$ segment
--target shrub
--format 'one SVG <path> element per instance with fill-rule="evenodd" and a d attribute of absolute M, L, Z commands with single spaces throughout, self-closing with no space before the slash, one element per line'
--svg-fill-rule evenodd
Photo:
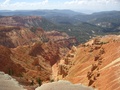
<path fill-rule="evenodd" d="M 32 80 L 30 84 L 33 86 L 34 84 L 34 80 Z"/>
<path fill-rule="evenodd" d="M 39 78 L 36 79 L 36 80 L 40 87 L 42 84 L 42 80 Z"/>
<path fill-rule="evenodd" d="M 9 68 L 8 70 L 8 74 L 11 75 L 15 74 L 14 73 L 13 70 Z"/>

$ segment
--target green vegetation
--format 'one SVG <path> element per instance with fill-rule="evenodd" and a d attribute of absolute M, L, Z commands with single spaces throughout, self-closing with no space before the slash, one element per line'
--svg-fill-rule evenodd
<path fill-rule="evenodd" d="M 51 78 L 50 82 L 54 82 L 53 78 L 52 80 Z"/>
<path fill-rule="evenodd" d="M 12 76 L 14 74 L 13 69 L 9 68 L 8 70 L 8 74 Z"/>
<path fill-rule="evenodd" d="M 100 44 L 106 44 L 110 42 L 108 42 L 100 42 Z"/>
<path fill-rule="evenodd" d="M 34 84 L 34 80 L 32 80 L 30 84 L 31 85 L 33 86 Z"/>
<path fill-rule="evenodd" d="M 59 32 L 64 32 L 71 36 L 75 36 L 79 42 L 86 42 L 86 40 L 90 39 L 90 35 L 92 37 L 101 33 L 102 33 L 102 31 L 103 29 L 97 26 L 87 23 L 76 23 L 78 24 L 73 25 L 75 24 L 63 24 L 55 25 L 58 27 L 53 28 L 56 30 L 61 31 Z M 53 30 L 53 29 L 52 27 L 51 30 Z M 49 27 L 47 28 L 51 29 Z"/>
<path fill-rule="evenodd" d="M 36 81 L 39 85 L 40 87 L 42 84 L 42 80 L 39 78 L 37 78 Z"/>
<path fill-rule="evenodd" d="M 30 15 L 37 16 L 42 16 L 42 18 L 32 20 L 32 23 L 30 23 L 27 21 L 26 20 L 24 24 L 27 24 L 27 27 L 33 27 L 30 30 L 33 32 L 37 32 L 35 31 L 39 28 L 38 27 L 44 28 L 42 29 L 48 31 L 53 30 L 57 30 L 61 32 L 65 32 L 69 35 L 71 36 L 75 36 L 80 43 L 85 42 L 92 37 L 96 37 L 98 35 L 115 34 L 120 34 L 120 11 L 115 11 L 101 12 L 90 14 L 83 14 L 69 10 L 40 10 L 36 11 L 29 11 L 23 12 L 25 11 L 17 12 L 12 12 L 11 10 L 11 15 L 16 15 L 14 16 L 21 15 L 26 16 Z M 9 13 L 10 12 L 1 12 L 0 14 L 3 15 L 8 16 L 6 15 L 10 16 Z M 42 40 L 46 42 L 48 41 L 47 39 L 43 37 Z M 8 30 L 8 28 L 6 28 L 0 27 L 2 32 L 3 28 L 4 29 Z M 19 29 L 19 27 L 14 27 L 14 28 Z M 12 28 L 9 28 L 10 31 Z M 1 19 L 3 16 L 0 17 Z"/>
<path fill-rule="evenodd" d="M 98 35 L 115 34 L 120 34 L 120 19 L 119 12 L 116 12 L 119 14 L 115 15 L 113 11 L 113 14 L 109 15 L 109 12 L 107 15 L 105 12 L 105 17 L 103 12 L 103 14 L 101 13 L 94 14 L 90 15 L 81 15 L 72 17 L 62 16 L 57 16 L 45 17 L 48 19 L 43 18 L 42 21 L 43 22 L 37 21 L 36 21 L 40 27 L 41 27 L 45 30 L 48 31 L 52 30 L 56 30 L 62 32 L 64 32 L 71 36 L 75 36 L 78 41 L 78 42 L 83 43 L 90 39 L 90 38 L 95 37 Z M 31 30 L 34 32 L 36 31 L 36 27 L 38 27 L 36 24 L 35 27 Z M 48 41 L 47 39 L 43 38 L 44 41 Z M 106 27 L 103 27 L 102 25 L 106 25 Z M 98 24 L 101 23 L 101 25 L 96 25 Z"/>
<path fill-rule="evenodd" d="M 23 77 L 23 73 L 19 73 L 19 77 L 22 78 Z"/>
<path fill-rule="evenodd" d="M 31 31 L 35 33 L 37 29 L 37 27 L 31 27 L 30 30 Z"/>

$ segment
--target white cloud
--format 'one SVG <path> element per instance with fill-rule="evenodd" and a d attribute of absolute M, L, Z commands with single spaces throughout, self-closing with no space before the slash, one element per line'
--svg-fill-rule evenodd
<path fill-rule="evenodd" d="M 82 9 L 87 10 L 100 11 L 105 10 L 103 11 L 108 10 L 120 10 L 120 1 L 118 0 L 70 0 L 72 1 L 68 1 L 63 4 L 67 6 L 67 7 L 71 7 L 75 9 Z"/>
<path fill-rule="evenodd" d="M 12 0 L 6 0 L 2 3 L 5 4 L 10 4 L 8 3 Z"/>
<path fill-rule="evenodd" d="M 75 4 L 79 5 L 84 4 L 101 4 L 114 3 L 118 2 L 118 0 L 70 0 L 72 1 L 68 1 L 63 4 L 70 5 Z"/>
<path fill-rule="evenodd" d="M 3 2 L 0 6 L 1 9 L 9 9 L 13 10 L 18 9 L 40 9 L 46 5 L 46 3 L 47 5 L 49 1 L 48 0 L 44 0 L 40 2 L 18 2 L 14 3 L 10 3 L 9 4 L 10 0 L 5 0 L 5 2 Z"/>
<path fill-rule="evenodd" d="M 120 0 L 70 0 L 72 1 L 68 0 L 63 1 L 65 2 L 61 2 L 58 0 L 59 1 L 54 1 L 54 2 L 50 0 L 42 0 L 42 1 L 40 0 L 39 2 L 35 1 L 37 2 L 33 1 L 35 2 L 19 2 L 21 1 L 14 3 L 10 2 L 13 0 L 4 0 L 4 2 L 2 3 L 0 3 L 0 9 L 3 10 L 28 10 L 43 9 L 69 9 L 76 10 L 80 10 L 85 11 L 83 10 L 97 11 L 101 11 L 116 10 L 120 10 Z"/>

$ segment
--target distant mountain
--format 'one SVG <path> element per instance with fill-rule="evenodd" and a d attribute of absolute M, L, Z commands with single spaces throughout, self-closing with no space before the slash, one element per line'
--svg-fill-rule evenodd
<path fill-rule="evenodd" d="M 10 10 L 6 11 L 7 10 L 3 11 L 5 10 L 0 11 L 0 15 L 6 16 L 19 15 L 27 15 L 31 16 L 29 15 L 34 16 L 32 15 L 39 16 L 46 16 L 44 17 L 49 16 L 58 16 L 58 15 L 62 16 L 60 15 L 65 16 L 69 16 L 67 15 L 71 16 L 79 14 L 80 13 L 70 10 L 61 10 L 55 9 L 53 10 L 23 10 L 9 11 Z"/>
<path fill-rule="evenodd" d="M 70 10 L 61 10 L 55 9 L 53 10 L 21 10 L 11 11 L 7 10 L 9 11 L 5 10 L 0 11 L 0 16 L 41 16 L 49 20 L 48 23 L 50 21 L 56 23 L 54 24 L 59 23 L 71 23 L 69 22 L 73 23 L 77 21 L 73 19 L 75 18 L 72 18 L 73 16 L 78 14 L 82 15 L 84 14 L 80 13 Z"/>
<path fill-rule="evenodd" d="M 54 20 L 59 22 L 57 23 L 64 25 L 63 29 L 65 27 L 69 27 L 71 29 L 72 27 L 73 31 L 70 32 L 66 31 L 68 33 L 71 35 L 71 34 L 73 35 L 74 34 L 80 42 L 84 42 L 84 41 L 89 39 L 91 37 L 98 35 L 113 34 L 120 34 L 120 11 L 109 11 L 105 12 L 101 12 L 90 14 L 83 14 L 85 15 L 81 14 L 75 15 L 69 19 L 69 17 L 65 18 L 64 16 L 65 19 L 61 19 L 57 18 L 58 19 L 60 20 L 56 20 Z M 52 18 L 51 22 L 53 20 Z M 79 33 L 83 32 L 82 33 L 82 34 Z M 59 21 L 62 20 L 64 21 Z"/>
<path fill-rule="evenodd" d="M 76 37 L 79 42 L 84 42 L 90 38 L 94 36 L 96 36 L 97 33 L 102 31 L 101 28 L 98 27 L 94 25 L 87 23 L 79 22 L 75 24 L 74 25 L 71 21 L 71 25 L 69 22 L 62 22 L 63 18 L 61 21 L 61 23 L 56 23 L 48 20 L 42 17 L 38 16 L 3 16 L 1 17 L 0 18 L 0 26 L 5 26 L 5 28 L 3 27 L 4 29 L 8 29 L 8 28 L 12 30 L 15 28 L 16 30 L 17 28 L 20 29 L 17 27 L 26 27 L 22 30 L 29 30 L 29 28 L 32 32 L 36 32 L 36 31 L 38 27 L 42 27 L 44 30 L 49 31 L 56 30 L 61 32 L 65 32 L 71 36 L 74 37 Z"/>
<path fill-rule="evenodd" d="M 103 32 L 109 32 L 107 33 L 112 32 L 120 32 L 120 11 L 110 11 L 112 12 L 108 12 L 94 13 L 93 15 L 94 17 L 98 17 L 93 19 L 92 19 L 88 21 L 90 23 L 100 27 L 104 28 Z"/>
<path fill-rule="evenodd" d="M 52 29 L 57 26 L 53 23 L 49 21 L 43 17 L 39 16 L 0 16 L 0 26 L 20 26 L 29 28 L 33 27 L 37 28 L 38 27 L 42 27 L 44 30 L 50 30 Z M 49 26 L 49 29 L 48 28 Z"/>
<path fill-rule="evenodd" d="M 25 26 L 29 27 L 34 26 L 35 28 L 37 27 L 41 27 L 45 30 L 49 31 L 53 30 L 57 30 L 61 32 L 65 32 L 70 35 L 73 36 L 75 36 L 79 42 L 84 42 L 92 37 L 99 35 L 112 34 L 119 34 L 120 32 L 120 11 L 113 11 L 99 12 L 91 14 L 84 14 L 72 11 L 73 10 L 60 10 L 54 9 L 56 10 L 24 10 L 10 11 L 6 11 L 0 12 L 1 18 L 3 18 L 2 14 L 3 15 L 8 16 L 12 16 L 12 17 Z M 24 16 L 33 16 L 31 17 L 39 16 L 42 18 L 40 19 L 30 19 L 30 21 L 26 19 L 24 19 Z M 18 18 L 20 19 L 16 19 L 16 18 L 20 17 Z"/>
<path fill-rule="evenodd" d="M 10 12 L 12 10 L 0 10 L 0 12 Z"/>
<path fill-rule="evenodd" d="M 77 23 L 76 25 L 71 24 L 65 25 L 67 24 L 60 25 L 59 29 L 57 29 L 63 32 L 67 32 L 66 33 L 71 36 L 75 36 L 80 43 L 81 41 L 81 43 L 86 41 L 93 37 L 98 35 L 102 35 L 104 33 L 102 31 L 103 29 L 95 25 L 90 24 L 85 22 L 79 22 L 81 23 Z"/>
<path fill-rule="evenodd" d="M 97 18 L 109 17 L 114 18 L 112 17 L 120 18 L 120 11 L 105 11 L 107 12 L 103 11 L 105 12 L 99 12 L 91 14 L 87 14 L 83 15 L 80 14 L 73 16 L 74 18 L 84 22 L 86 22 L 90 20 L 93 20 Z"/>
<path fill-rule="evenodd" d="M 59 41 L 63 42 L 63 44 L 65 43 L 66 45 L 63 45 L 69 47 L 74 44 L 76 43 L 76 39 L 72 37 L 69 37 L 66 33 L 57 31 L 56 31 L 52 28 L 58 28 L 58 26 L 53 24 L 53 23 L 47 20 L 46 19 L 39 16 L 2 16 L 4 17 L 0 17 L 0 44 L 8 47 L 15 47 L 21 45 L 19 46 L 24 45 L 28 45 L 35 42 L 41 42 L 56 41 L 56 43 L 59 43 Z M 64 42 L 68 41 L 67 42 L 67 43 Z M 73 42 L 73 43 L 70 42 L 74 41 Z"/>
<path fill-rule="evenodd" d="M 102 31 L 106 33 L 109 32 L 107 33 L 114 32 L 120 32 L 120 18 L 112 17 L 114 18 L 110 17 L 105 17 L 101 18 L 98 18 L 94 20 L 89 21 L 90 23 L 105 29 Z"/>

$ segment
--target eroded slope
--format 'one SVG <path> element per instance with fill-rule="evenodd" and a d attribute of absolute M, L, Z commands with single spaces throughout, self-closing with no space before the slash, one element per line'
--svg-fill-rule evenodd
<path fill-rule="evenodd" d="M 76 47 L 67 54 L 65 58 L 63 58 L 57 66 L 58 66 L 58 74 L 57 79 L 65 79 L 70 81 L 74 83 L 81 83 L 90 86 L 92 86 L 100 90 L 118 90 L 120 89 L 119 85 L 120 86 L 119 78 L 120 78 L 119 74 L 120 72 L 119 68 L 120 62 L 120 36 L 114 36 L 110 35 L 112 36 L 99 37 L 94 39 L 83 45 Z"/>

